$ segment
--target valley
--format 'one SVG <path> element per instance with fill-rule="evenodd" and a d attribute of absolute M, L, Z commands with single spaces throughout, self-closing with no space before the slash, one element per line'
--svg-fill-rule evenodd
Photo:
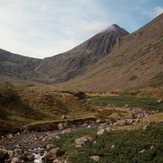
<path fill-rule="evenodd" d="M 63 162 L 74 162 L 77 160 L 80 162 L 90 162 L 94 155 L 95 155 L 99 162 L 109 158 L 105 152 L 110 151 L 113 159 L 117 160 L 112 152 L 116 148 L 122 152 L 119 146 L 113 147 L 119 145 L 119 140 L 122 140 L 121 135 L 128 137 L 126 134 L 131 134 L 131 140 L 137 137 L 137 146 L 131 148 L 138 152 L 145 151 L 149 152 L 146 147 L 147 143 L 152 152 L 161 152 L 158 143 L 161 145 L 161 140 L 160 138 L 150 143 L 148 141 L 143 144 L 141 148 L 138 146 L 141 142 L 141 135 L 143 131 L 147 140 L 158 130 L 158 134 L 163 134 L 161 127 L 155 128 L 150 126 L 162 126 L 163 114 L 162 115 L 163 102 L 156 99 L 138 95 L 124 92 L 120 94 L 116 93 L 96 92 L 88 92 L 68 91 L 58 90 L 51 86 L 42 86 L 28 85 L 19 87 L 8 83 L 5 83 L 1 88 L 1 99 L 0 103 L 1 115 L 1 138 L 0 143 L 1 149 L 0 153 L 8 153 L 1 159 L 10 158 L 8 162 L 15 160 L 30 162 L 37 162 L 42 163 L 50 162 L 53 160 Z M 99 144 L 102 140 L 107 142 L 107 139 L 112 141 L 112 144 L 110 144 L 111 150 L 103 148 L 105 149 L 100 152 L 100 148 L 105 144 Z M 89 155 L 86 150 L 84 154 L 80 154 L 83 150 L 90 149 L 95 142 L 97 142 L 97 147 L 96 152 L 90 150 Z M 163 160 L 157 154 L 150 159 L 153 160 Z M 126 142 L 125 146 L 128 148 L 131 142 Z M 131 159 L 141 159 L 142 155 L 137 157 Z M 128 159 L 124 154 L 124 160 Z M 146 160 L 146 156 L 142 158 Z M 141 134 L 135 134 L 137 132 Z"/>
<path fill-rule="evenodd" d="M 163 143 L 162 139 L 163 135 L 163 14 L 160 15 L 139 29 L 134 32 L 130 33 L 118 25 L 114 24 L 82 43 L 68 51 L 54 56 L 41 59 L 23 56 L 0 49 L 0 163 L 95 163 L 93 162 L 106 163 L 110 162 L 117 163 L 163 163 Z"/>

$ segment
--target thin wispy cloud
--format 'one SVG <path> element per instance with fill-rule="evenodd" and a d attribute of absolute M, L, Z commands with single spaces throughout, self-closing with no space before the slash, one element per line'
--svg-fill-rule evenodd
<path fill-rule="evenodd" d="M 161 14 L 162 12 L 163 14 L 163 6 L 161 7 L 162 6 L 158 6 L 154 8 L 154 13 L 153 11 L 154 16 L 157 16 Z"/>
<path fill-rule="evenodd" d="M 130 0 L 120 0 L 115 2 L 115 0 L 59 0 L 61 1 L 55 0 L 0 0 L 0 48 L 8 50 L 12 52 L 34 57 L 42 58 L 54 55 L 69 50 L 84 41 L 90 37 L 103 30 L 112 24 L 116 23 L 130 31 L 133 31 L 151 19 L 146 15 L 146 19 L 142 19 L 142 15 L 146 14 L 137 13 L 136 8 L 143 7 L 147 5 L 152 0 L 139 0 L 136 2 L 132 2 L 132 4 Z M 151 5 L 152 11 L 157 15 L 162 12 L 162 6 L 161 1 L 155 0 L 159 3 Z"/>
<path fill-rule="evenodd" d="M 163 13 L 163 7 L 161 6 L 157 6 L 155 7 L 151 10 L 143 10 L 143 14 L 151 18 L 153 18 Z"/>

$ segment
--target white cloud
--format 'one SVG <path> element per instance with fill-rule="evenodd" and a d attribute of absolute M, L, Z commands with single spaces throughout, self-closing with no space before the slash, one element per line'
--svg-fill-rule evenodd
<path fill-rule="evenodd" d="M 81 43 L 109 26 L 114 23 L 116 23 L 129 30 L 133 31 L 139 27 L 144 24 L 144 20 L 142 16 L 141 9 L 147 10 L 148 7 L 146 7 L 151 0 L 138 0 L 133 2 L 130 0 L 119 0 L 118 2 L 114 0 L 0 0 L 0 48 L 8 50 L 12 52 L 30 56 L 37 57 L 41 58 L 51 56 L 68 50 Z M 149 12 L 145 11 L 144 14 L 147 15 L 149 20 L 157 15 L 162 12 L 162 3 Z"/>
<path fill-rule="evenodd" d="M 109 22 L 104 19 L 102 19 L 106 13 L 100 9 L 99 5 L 96 0 L 73 0 L 69 1 L 65 0 L 34 0 L 0 0 L 0 48 L 8 50 L 12 52 L 30 56 L 37 57 L 41 58 L 54 55 L 68 50 L 80 43 L 84 41 L 93 35 L 109 26 L 112 22 Z"/>
<path fill-rule="evenodd" d="M 154 7 L 151 11 L 143 10 L 142 10 L 144 15 L 145 15 L 151 18 L 155 18 L 156 17 L 162 13 L 163 13 L 163 7 L 161 6 L 158 6 Z"/>
<path fill-rule="evenodd" d="M 154 8 L 153 13 L 156 17 L 157 16 L 161 14 L 162 12 L 163 14 L 163 7 L 159 6 L 158 6 Z"/>

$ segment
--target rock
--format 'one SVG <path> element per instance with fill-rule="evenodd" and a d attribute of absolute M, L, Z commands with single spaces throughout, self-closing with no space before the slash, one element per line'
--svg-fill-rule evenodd
<path fill-rule="evenodd" d="M 19 133 L 18 131 L 17 136 L 20 136 L 20 132 Z"/>
<path fill-rule="evenodd" d="M 97 143 L 97 141 L 95 141 L 94 140 L 93 145 L 96 145 Z"/>
<path fill-rule="evenodd" d="M 56 149 L 52 149 L 47 153 L 46 158 L 50 161 L 52 161 L 56 159 L 57 158 L 56 154 L 57 150 Z"/>
<path fill-rule="evenodd" d="M 46 145 L 46 147 L 48 151 L 55 147 L 53 144 L 50 144 Z"/>
<path fill-rule="evenodd" d="M 24 135 L 25 134 L 28 134 L 30 132 L 27 130 L 23 130 Z"/>
<path fill-rule="evenodd" d="M 97 133 L 98 136 L 99 134 L 99 136 L 104 134 L 105 129 L 101 128 Z"/>
<path fill-rule="evenodd" d="M 62 119 L 66 119 L 66 115 L 62 115 Z"/>
<path fill-rule="evenodd" d="M 56 139 L 60 139 L 61 137 L 58 135 L 55 136 Z"/>
<path fill-rule="evenodd" d="M 130 105 L 126 104 L 125 107 L 126 108 Z"/>
<path fill-rule="evenodd" d="M 69 133 L 73 131 L 69 128 L 70 129 L 66 129 L 61 132 L 61 134 Z"/>
<path fill-rule="evenodd" d="M 143 128 L 143 130 L 146 130 L 148 126 L 146 124 Z"/>
<path fill-rule="evenodd" d="M 96 123 L 98 124 L 101 123 L 101 119 L 96 119 Z"/>
<path fill-rule="evenodd" d="M 160 98 L 158 101 L 157 99 L 157 103 L 161 103 L 162 101 Z"/>
<path fill-rule="evenodd" d="M 114 143 L 111 147 L 111 149 L 114 149 L 115 147 Z"/>
<path fill-rule="evenodd" d="M 0 162 L 4 162 L 5 160 L 9 159 L 10 156 L 9 155 L 7 151 L 2 149 L 0 149 Z"/>
<path fill-rule="evenodd" d="M 35 157 L 34 154 L 27 154 L 26 157 L 26 159 L 24 160 L 29 161 L 34 161 Z"/>
<path fill-rule="evenodd" d="M 83 146 L 78 144 L 74 146 L 77 148 L 81 148 Z"/>
<path fill-rule="evenodd" d="M 64 153 L 64 151 L 61 151 L 58 147 L 53 149 L 52 149 L 47 153 L 45 157 L 48 159 L 46 160 L 52 161 L 56 159 L 58 157 L 63 155 Z"/>
<path fill-rule="evenodd" d="M 144 153 L 145 151 L 146 150 L 143 150 L 139 151 L 139 153 Z"/>
<path fill-rule="evenodd" d="M 150 149 L 153 149 L 154 147 L 155 146 L 151 146 Z"/>
<path fill-rule="evenodd" d="M 18 157 L 14 157 L 13 159 L 12 157 L 11 163 L 20 163 L 20 159 Z"/>
<path fill-rule="evenodd" d="M 122 126 L 126 125 L 126 120 L 121 120 L 116 122 L 115 121 L 114 126 Z"/>
<path fill-rule="evenodd" d="M 56 159 L 52 162 L 55 163 L 62 163 L 64 162 L 58 159 Z"/>
<path fill-rule="evenodd" d="M 106 123 L 100 123 L 100 127 L 98 128 L 104 128 L 108 126 L 108 124 Z"/>
<path fill-rule="evenodd" d="M 80 137 L 82 138 L 77 138 L 75 141 L 77 145 L 81 145 L 86 144 L 84 143 L 88 140 L 84 137 Z"/>
<path fill-rule="evenodd" d="M 14 154 L 14 151 L 8 151 L 9 157 L 12 158 Z"/>
<path fill-rule="evenodd" d="M 13 135 L 11 134 L 9 134 L 8 133 L 7 138 L 11 140 L 12 138 L 13 140 Z"/>
<path fill-rule="evenodd" d="M 89 136 L 82 136 L 84 137 L 77 138 L 75 141 L 77 145 L 82 145 L 86 143 L 84 142 L 88 142 L 86 141 L 93 139 Z"/>
<path fill-rule="evenodd" d="M 112 133 L 116 130 L 115 129 L 108 127 L 106 129 L 107 132 Z"/>
<path fill-rule="evenodd" d="M 67 123 L 66 122 L 64 123 L 59 123 L 58 125 L 58 129 L 61 130 L 65 129 L 67 127 Z"/>
<path fill-rule="evenodd" d="M 96 155 L 92 156 L 90 156 L 91 159 L 95 161 L 98 161 L 102 158 L 100 156 Z"/>

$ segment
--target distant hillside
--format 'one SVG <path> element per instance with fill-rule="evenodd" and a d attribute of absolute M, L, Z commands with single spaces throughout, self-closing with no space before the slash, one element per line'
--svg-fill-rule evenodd
<path fill-rule="evenodd" d="M 39 64 L 41 60 L 39 59 L 32 58 L 19 55 L 11 53 L 7 51 L 0 49 L 0 77 L 6 76 L 9 77 L 13 77 L 19 79 L 31 79 L 34 75 L 34 70 Z"/>
<path fill-rule="evenodd" d="M 111 53 L 102 60 L 88 70 L 86 74 L 82 75 L 69 83 L 67 86 L 83 90 L 100 90 L 104 91 L 109 90 L 123 90 L 131 88 L 139 88 L 147 86 L 158 87 L 163 86 L 163 14 L 162 14 L 156 18 L 152 21 L 137 31 L 131 34 L 126 37 L 119 39 L 119 40 L 114 47 Z"/>

